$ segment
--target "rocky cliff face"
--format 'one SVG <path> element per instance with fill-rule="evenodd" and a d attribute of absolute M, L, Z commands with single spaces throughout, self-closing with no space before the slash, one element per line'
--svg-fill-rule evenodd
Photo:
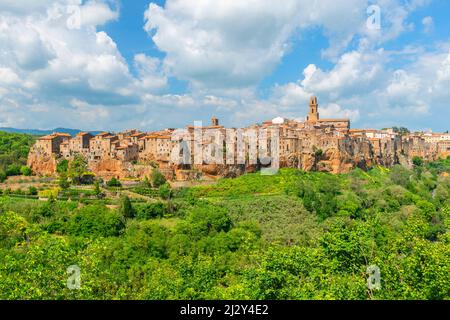
<path fill-rule="evenodd" d="M 401 155 L 400 140 L 391 140 L 381 141 L 383 145 L 382 148 L 375 147 L 369 140 L 358 138 L 330 138 L 336 140 L 324 142 L 319 140 L 313 141 L 310 148 L 306 148 L 300 153 L 289 155 L 286 160 L 282 162 L 282 166 L 298 168 L 307 171 L 317 171 L 328 172 L 336 174 L 341 173 L 346 173 L 357 167 L 365 170 L 377 165 L 381 165 L 389 167 L 399 163 Z"/>
<path fill-rule="evenodd" d="M 50 176 L 56 173 L 57 165 L 56 156 L 52 155 L 42 154 L 36 151 L 32 150 L 29 155 L 27 162 L 27 166 L 31 168 L 34 173 L 38 173 L 40 175 L 46 176 Z"/>
<path fill-rule="evenodd" d="M 280 167 L 289 167 L 296 168 L 306 171 L 319 171 L 337 174 L 346 173 L 355 168 L 367 169 L 377 165 L 389 167 L 399 163 L 409 165 L 413 156 L 417 155 L 422 156 L 427 160 L 433 160 L 437 155 L 432 153 L 429 147 L 400 139 L 368 139 L 364 138 L 338 135 L 321 131 L 308 131 L 303 138 L 299 140 L 300 146 L 299 151 L 284 154 L 280 154 Z M 259 165 L 219 165 L 215 164 L 203 165 L 173 165 L 165 162 L 159 164 L 161 170 L 167 179 L 172 179 L 182 181 L 196 180 L 206 178 L 236 177 L 248 172 L 253 172 L 261 168 Z M 103 159 L 88 162 L 89 169 L 101 178 L 108 179 L 115 177 L 120 179 L 127 178 L 143 178 L 151 174 L 153 167 L 149 165 L 138 165 L 115 159 Z M 51 175 L 56 173 L 57 161 L 56 155 L 50 155 L 42 154 L 33 148 L 30 153 L 28 160 L 28 164 L 35 173 L 42 175 Z"/>
<path fill-rule="evenodd" d="M 91 171 L 102 178 L 109 179 L 113 177 L 121 179 L 129 176 L 131 168 L 125 163 L 121 161 L 114 159 L 103 159 L 98 161 L 88 161 L 88 165 Z"/>
<path fill-rule="evenodd" d="M 149 165 L 135 165 L 129 162 L 125 162 L 115 159 L 103 159 L 101 160 L 93 161 L 89 161 L 88 164 L 89 169 L 96 174 L 96 175 L 105 179 L 110 179 L 113 177 L 120 179 L 129 178 L 144 178 L 145 176 L 149 176 L 154 168 Z"/>

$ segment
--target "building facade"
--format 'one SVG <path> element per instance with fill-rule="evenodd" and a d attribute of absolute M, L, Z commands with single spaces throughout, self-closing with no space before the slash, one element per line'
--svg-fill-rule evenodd
<path fill-rule="evenodd" d="M 119 177 L 130 175 L 139 176 L 148 172 L 141 168 L 149 165 L 163 169 L 171 176 L 197 176 L 189 174 L 189 170 L 200 171 L 211 175 L 226 176 L 264 167 L 273 164 L 271 159 L 277 159 L 281 167 L 293 167 L 305 170 L 318 170 L 336 173 L 345 172 L 355 167 L 366 168 L 378 164 L 388 166 L 401 162 L 408 163 L 416 155 L 428 160 L 432 160 L 450 155 L 450 135 L 446 133 L 414 133 L 400 136 L 391 129 L 382 130 L 370 129 L 351 129 L 349 119 L 321 119 L 317 97 L 311 97 L 306 121 L 300 121 L 278 118 L 244 128 L 226 128 L 219 124 L 219 119 L 212 117 L 210 126 L 188 126 L 183 129 L 169 129 L 153 132 L 141 132 L 135 129 L 117 133 L 104 132 L 95 136 L 83 131 L 73 138 L 69 135 L 57 133 L 39 138 L 29 153 L 29 166 L 38 174 L 49 174 L 53 165 L 46 165 L 42 162 L 56 163 L 60 159 L 72 160 L 76 155 L 84 157 L 93 171 L 100 175 L 115 175 Z"/>

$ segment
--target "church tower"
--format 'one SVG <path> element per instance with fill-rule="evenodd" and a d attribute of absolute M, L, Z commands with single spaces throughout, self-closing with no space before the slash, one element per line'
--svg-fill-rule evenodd
<path fill-rule="evenodd" d="M 318 108 L 317 97 L 314 96 L 310 98 L 310 102 L 309 106 L 310 110 L 308 115 L 307 118 L 307 122 L 309 122 L 313 123 L 318 122 L 319 118 Z"/>

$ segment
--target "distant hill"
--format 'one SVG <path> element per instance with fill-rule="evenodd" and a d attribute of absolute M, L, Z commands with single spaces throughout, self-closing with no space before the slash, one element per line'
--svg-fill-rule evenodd
<path fill-rule="evenodd" d="M 28 129 L 21 129 L 5 127 L 0 127 L 0 131 L 3 131 L 13 133 L 18 133 L 34 135 L 38 136 L 42 136 L 50 134 L 54 132 L 67 133 L 73 136 L 74 136 L 80 132 L 82 131 L 78 129 L 58 128 L 57 128 L 50 130 Z M 90 131 L 91 134 L 95 135 L 101 133 L 101 131 Z"/>

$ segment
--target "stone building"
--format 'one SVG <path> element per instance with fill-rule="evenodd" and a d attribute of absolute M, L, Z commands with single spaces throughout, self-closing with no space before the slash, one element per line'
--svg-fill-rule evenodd
<path fill-rule="evenodd" d="M 128 162 L 133 161 L 137 161 L 139 157 L 139 148 L 137 144 L 129 144 L 127 145 L 119 146 L 115 148 L 115 158 L 116 158 L 121 161 Z"/>
<path fill-rule="evenodd" d="M 69 140 L 69 147 L 72 152 L 78 153 L 82 153 L 84 154 L 89 152 L 90 146 L 90 141 L 93 137 L 93 135 L 87 132 L 80 132 L 74 138 Z"/>
<path fill-rule="evenodd" d="M 214 177 L 235 176 L 243 173 L 272 165 L 274 161 L 278 161 L 281 167 L 291 167 L 307 170 L 316 170 L 337 173 L 346 172 L 355 167 L 368 168 L 375 165 L 391 166 L 399 162 L 406 163 L 411 162 L 412 157 L 419 156 L 427 160 L 434 160 L 441 156 L 450 155 L 450 134 L 416 133 L 400 136 L 391 129 L 384 130 L 368 129 L 350 129 L 350 119 L 322 119 L 320 115 L 317 97 L 311 97 L 306 121 L 301 121 L 279 118 L 242 128 L 224 128 L 216 117 L 211 117 L 211 124 L 206 126 L 188 126 L 183 129 L 169 129 L 153 132 L 143 132 L 133 129 L 118 133 L 103 132 L 95 136 L 82 131 L 75 137 L 65 134 L 57 133 L 39 138 L 31 150 L 28 162 L 33 171 L 38 174 L 51 174 L 56 172 L 56 162 L 63 158 L 70 161 L 76 155 L 83 155 L 94 173 L 104 177 L 143 177 L 156 166 L 169 178 L 174 177 L 181 179 L 196 179 L 203 175 Z"/>
<path fill-rule="evenodd" d="M 106 158 L 111 158 L 115 149 L 115 148 L 119 143 L 119 137 L 108 132 L 103 132 L 90 139 L 89 144 L 89 151 L 90 149 L 89 158 L 92 160 L 98 160 Z"/>
<path fill-rule="evenodd" d="M 139 155 L 139 159 L 143 161 L 154 161 L 164 163 L 165 166 L 170 163 L 171 156 L 171 152 L 176 142 L 171 140 L 171 134 L 168 132 L 156 132 L 143 137 L 139 138 L 138 143 Z"/>
<path fill-rule="evenodd" d="M 350 128 L 350 119 L 321 119 L 319 115 L 317 97 L 313 96 L 310 100 L 310 110 L 307 117 L 307 123 L 309 124 L 323 126 L 333 126 L 337 130 L 344 131 L 348 131 Z"/>
<path fill-rule="evenodd" d="M 60 145 L 60 152 L 63 158 L 69 159 L 78 154 L 87 157 L 90 151 L 90 141 L 93 137 L 93 135 L 87 132 L 80 132 L 73 138 L 69 138 Z"/>
<path fill-rule="evenodd" d="M 72 137 L 68 134 L 62 133 L 53 133 L 53 134 L 45 136 L 38 138 L 36 143 L 34 146 L 34 150 L 43 154 L 56 154 L 60 153 L 60 147 L 62 143 L 66 142 Z"/>

